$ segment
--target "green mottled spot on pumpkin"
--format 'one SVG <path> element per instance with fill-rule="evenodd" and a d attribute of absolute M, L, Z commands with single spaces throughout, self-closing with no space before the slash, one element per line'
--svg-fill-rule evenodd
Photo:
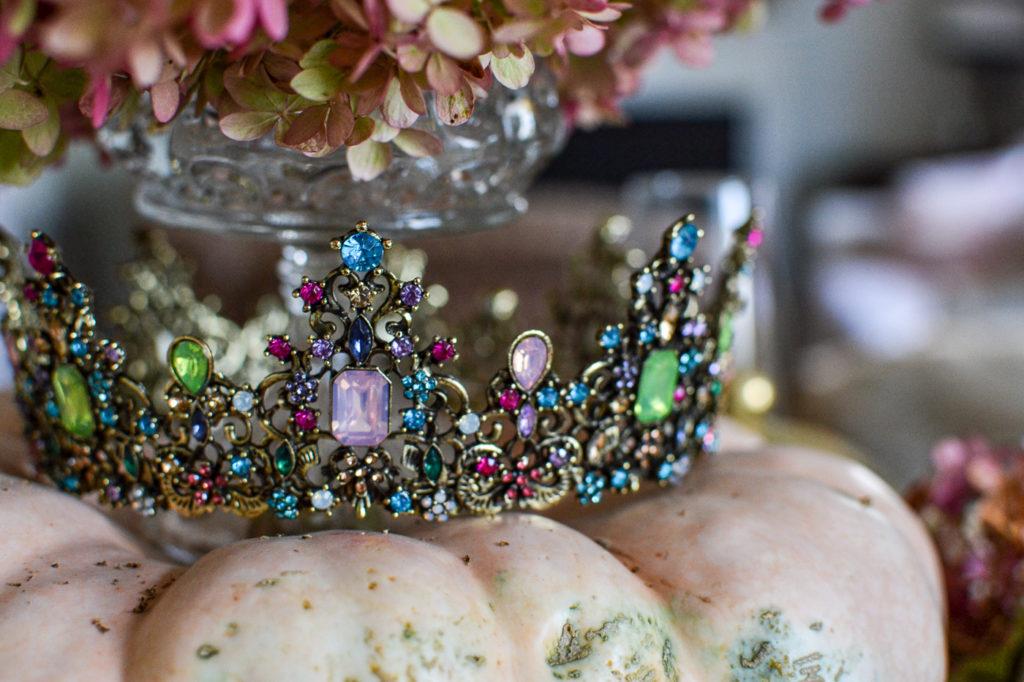
<path fill-rule="evenodd" d="M 595 627 L 586 628 L 575 618 L 586 618 L 576 610 L 572 620 L 565 621 L 557 639 L 551 647 L 545 660 L 554 679 L 607 679 L 644 680 L 650 682 L 679 682 L 673 643 L 670 634 L 670 618 L 667 613 L 660 615 L 648 612 L 620 613 L 603 620 Z"/>
<path fill-rule="evenodd" d="M 856 674 L 856 663 L 862 656 L 855 651 L 833 649 L 829 634 L 824 632 L 822 621 L 815 621 L 795 628 L 778 608 L 768 607 L 751 612 L 749 623 L 740 633 L 739 637 L 724 651 L 709 641 L 706 653 L 713 658 L 724 655 L 731 682 L 801 682 L 808 679 L 845 679 L 844 674 Z"/>
<path fill-rule="evenodd" d="M 660 421 L 670 414 L 673 406 L 674 394 L 678 381 L 678 357 L 674 350 L 659 350 L 651 353 L 645 362 L 641 373 L 634 411 L 637 420 L 644 425 Z"/>
<path fill-rule="evenodd" d="M 197 657 L 202 660 L 207 660 L 217 655 L 221 652 L 216 646 L 207 643 L 200 646 L 197 650 Z"/>
<path fill-rule="evenodd" d="M 91 401 L 85 381 L 81 373 L 76 367 L 69 365 L 62 365 L 56 369 L 53 375 L 52 386 L 61 424 L 64 429 L 74 436 L 81 437 L 89 437 L 93 435 L 95 430 L 95 423 L 92 412 Z"/>
<path fill-rule="evenodd" d="M 172 343 L 169 352 L 169 363 L 172 374 L 177 382 L 188 392 L 193 395 L 199 394 L 205 386 L 210 376 L 212 369 L 210 365 L 209 354 L 204 345 L 192 339 L 180 338 Z"/>
<path fill-rule="evenodd" d="M 427 478 L 432 482 L 436 482 L 440 476 L 442 469 L 442 459 L 440 454 L 436 447 L 431 447 L 425 455 L 423 463 L 423 471 Z"/>

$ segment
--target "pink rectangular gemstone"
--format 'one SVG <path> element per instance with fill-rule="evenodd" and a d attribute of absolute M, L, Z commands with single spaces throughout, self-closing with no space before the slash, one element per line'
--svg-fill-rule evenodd
<path fill-rule="evenodd" d="M 333 380 L 332 399 L 332 434 L 342 445 L 375 447 L 385 440 L 390 432 L 390 381 L 378 369 L 349 369 L 342 372 Z"/>

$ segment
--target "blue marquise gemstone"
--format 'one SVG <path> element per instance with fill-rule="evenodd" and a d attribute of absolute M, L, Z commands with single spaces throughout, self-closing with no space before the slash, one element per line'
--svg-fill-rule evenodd
<path fill-rule="evenodd" d="M 687 223 L 680 227 L 675 236 L 671 239 L 670 246 L 670 252 L 673 258 L 680 260 L 684 260 L 690 257 L 696 248 L 699 238 L 699 232 L 697 227 L 691 223 Z"/>
<path fill-rule="evenodd" d="M 205 442 L 208 434 L 208 421 L 201 411 L 197 409 L 193 413 L 190 422 L 190 431 L 193 437 L 200 442 Z"/>
<path fill-rule="evenodd" d="M 341 253 L 343 261 L 347 267 L 356 272 L 366 272 L 372 270 L 380 265 L 383 255 L 383 245 L 379 238 L 367 232 L 355 232 L 345 239 L 341 247 Z"/>
<path fill-rule="evenodd" d="M 373 342 L 373 333 L 369 323 L 364 317 L 360 316 L 351 324 L 347 341 L 348 351 L 357 364 L 364 364 L 369 357 Z"/>

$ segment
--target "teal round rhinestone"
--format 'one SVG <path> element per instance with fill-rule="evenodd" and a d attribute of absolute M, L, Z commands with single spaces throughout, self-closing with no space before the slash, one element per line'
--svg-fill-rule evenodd
<path fill-rule="evenodd" d="M 380 239 L 368 232 L 355 232 L 345 239 L 341 247 L 341 253 L 343 261 L 347 267 L 356 272 L 366 272 L 372 270 L 380 265 L 383 255 L 383 245 Z"/>

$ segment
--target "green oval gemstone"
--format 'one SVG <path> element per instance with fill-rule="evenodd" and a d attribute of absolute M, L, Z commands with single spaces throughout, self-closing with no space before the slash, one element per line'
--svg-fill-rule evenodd
<path fill-rule="evenodd" d="M 64 429 L 74 436 L 83 437 L 89 437 L 94 434 L 95 426 L 90 398 L 84 378 L 78 369 L 70 365 L 64 365 L 57 368 L 53 375 L 52 384 L 55 402 L 58 406 L 60 421 Z"/>
<path fill-rule="evenodd" d="M 442 470 L 443 462 L 440 454 L 436 447 L 431 447 L 424 457 L 423 466 L 424 475 L 432 482 L 436 482 L 440 476 Z"/>
<path fill-rule="evenodd" d="M 282 445 L 276 452 L 274 462 L 279 473 L 285 477 L 291 474 L 295 465 L 295 459 L 294 454 L 288 445 Z"/>
<path fill-rule="evenodd" d="M 643 424 L 650 424 L 662 420 L 671 413 L 678 379 L 678 355 L 672 350 L 658 350 L 649 354 L 641 373 L 634 411 L 637 420 Z"/>
<path fill-rule="evenodd" d="M 211 371 L 210 362 L 205 347 L 200 343 L 192 339 L 182 338 L 176 340 L 172 345 L 169 352 L 169 364 L 174 377 L 190 394 L 195 395 L 200 393 L 209 379 Z"/>

